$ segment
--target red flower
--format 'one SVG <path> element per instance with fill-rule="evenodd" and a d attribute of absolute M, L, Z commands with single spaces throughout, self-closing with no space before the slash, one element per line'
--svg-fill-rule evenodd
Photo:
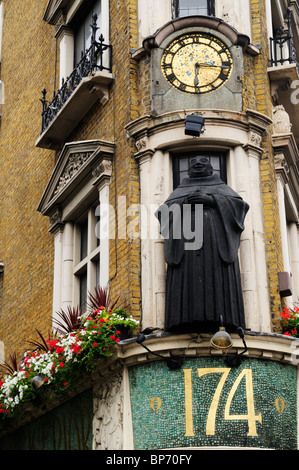
<path fill-rule="evenodd" d="M 57 340 L 53 340 L 49 341 L 49 340 L 47 341 L 50 347 L 50 349 L 54 349 L 58 343 L 58 342 Z"/>
<path fill-rule="evenodd" d="M 72 351 L 76 354 L 78 354 L 81 349 L 81 346 L 77 344 L 73 344 L 71 347 Z"/>
<path fill-rule="evenodd" d="M 111 335 L 110 339 L 111 338 L 113 340 L 117 339 L 116 338 L 115 335 Z"/>
<path fill-rule="evenodd" d="M 64 363 L 62 362 L 61 361 L 59 365 L 62 369 L 64 367 Z"/>
<path fill-rule="evenodd" d="M 120 339 L 118 338 L 117 337 L 116 342 L 120 342 Z"/>
<path fill-rule="evenodd" d="M 96 343 L 93 343 L 93 347 L 97 347 L 98 343 L 94 342 Z"/>

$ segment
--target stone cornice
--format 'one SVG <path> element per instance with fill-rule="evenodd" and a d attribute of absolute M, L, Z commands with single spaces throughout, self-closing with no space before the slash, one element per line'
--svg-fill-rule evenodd
<path fill-rule="evenodd" d="M 272 122 L 270 118 L 262 114 L 252 110 L 241 112 L 222 110 L 215 111 L 207 109 L 199 110 L 181 110 L 165 113 L 158 116 L 146 115 L 126 125 L 127 136 L 134 139 L 137 151 L 135 155 L 136 158 L 150 150 L 152 152 L 158 149 L 165 149 L 171 150 L 174 146 L 177 150 L 180 145 L 184 147 L 187 146 L 198 145 L 198 139 L 191 139 L 184 135 L 185 118 L 189 114 L 195 114 L 202 115 L 205 120 L 206 131 L 200 138 L 200 144 L 204 143 L 209 145 L 212 139 L 224 145 L 231 146 L 237 145 L 250 146 L 254 150 L 260 154 L 262 150 L 260 146 L 263 132 L 267 132 Z M 222 138 L 216 136 L 215 132 L 209 132 L 209 130 L 217 128 Z M 237 132 L 230 133 L 230 137 L 224 128 L 231 129 Z"/>

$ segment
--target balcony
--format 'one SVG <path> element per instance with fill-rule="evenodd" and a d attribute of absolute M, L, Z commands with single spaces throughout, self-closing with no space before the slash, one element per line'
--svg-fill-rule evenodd
<path fill-rule="evenodd" d="M 96 24 L 97 18 L 94 14 L 92 25 L 91 45 L 86 51 L 68 78 L 62 81 L 62 85 L 58 91 L 53 93 L 53 97 L 51 101 L 47 101 L 46 97 L 47 93 L 46 88 L 42 92 L 42 114 L 41 134 L 36 143 L 36 147 L 58 150 L 62 148 L 67 138 L 97 101 L 99 101 L 104 106 L 109 97 L 109 87 L 113 80 L 112 69 L 112 46 L 104 43 L 104 39 L 102 35 L 96 40 L 97 25 Z"/>
<path fill-rule="evenodd" d="M 283 105 L 288 114 L 293 125 L 293 131 L 297 143 L 299 143 L 299 113 L 298 104 L 296 88 L 298 88 L 299 82 L 299 65 L 297 61 L 297 57 L 295 43 L 295 39 L 292 26 L 293 25 L 292 12 L 291 8 L 287 8 L 285 19 L 285 26 L 278 29 L 274 37 L 270 39 L 270 63 L 268 69 L 268 74 L 271 84 L 271 93 L 274 105 Z"/>

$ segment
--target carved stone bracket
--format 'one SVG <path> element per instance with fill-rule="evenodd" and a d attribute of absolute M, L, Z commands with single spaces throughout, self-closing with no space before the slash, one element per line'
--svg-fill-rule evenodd
<path fill-rule="evenodd" d="M 250 144 L 259 147 L 261 146 L 262 138 L 262 136 L 255 132 L 251 131 L 250 130 L 249 135 Z"/>
<path fill-rule="evenodd" d="M 49 230 L 51 233 L 55 233 L 62 230 L 64 225 L 64 224 L 62 221 L 62 212 L 60 207 L 58 206 L 56 206 L 53 212 L 50 214 L 49 219 L 50 228 Z"/>

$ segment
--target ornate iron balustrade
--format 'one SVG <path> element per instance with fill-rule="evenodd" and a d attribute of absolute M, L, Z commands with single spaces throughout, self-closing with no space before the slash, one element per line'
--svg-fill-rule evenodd
<path fill-rule="evenodd" d="M 280 64 L 282 65 L 286 62 L 291 63 L 296 63 L 298 68 L 298 66 L 296 54 L 296 50 L 294 46 L 293 40 L 292 27 L 291 29 L 292 22 L 291 18 L 292 10 L 288 7 L 287 12 L 286 22 L 287 28 L 286 30 L 282 27 L 277 31 L 275 37 L 270 39 L 270 58 L 271 66 L 276 66 Z"/>
<path fill-rule="evenodd" d="M 78 86 L 84 77 L 90 76 L 95 71 L 101 71 L 106 70 L 112 73 L 112 46 L 105 44 L 103 35 L 101 34 L 98 40 L 96 40 L 96 33 L 99 28 L 97 26 L 97 16 L 95 13 L 92 18 L 92 26 L 91 45 L 82 56 L 80 60 L 76 65 L 73 71 L 66 80 L 62 79 L 62 85 L 56 93 L 54 89 L 52 101 L 48 102 L 46 99 L 47 89 L 42 89 L 42 99 L 40 99 L 42 106 L 42 127 L 41 134 L 46 129 L 57 114 L 67 101 Z M 104 65 L 104 52 L 108 50 L 107 66 Z"/>

